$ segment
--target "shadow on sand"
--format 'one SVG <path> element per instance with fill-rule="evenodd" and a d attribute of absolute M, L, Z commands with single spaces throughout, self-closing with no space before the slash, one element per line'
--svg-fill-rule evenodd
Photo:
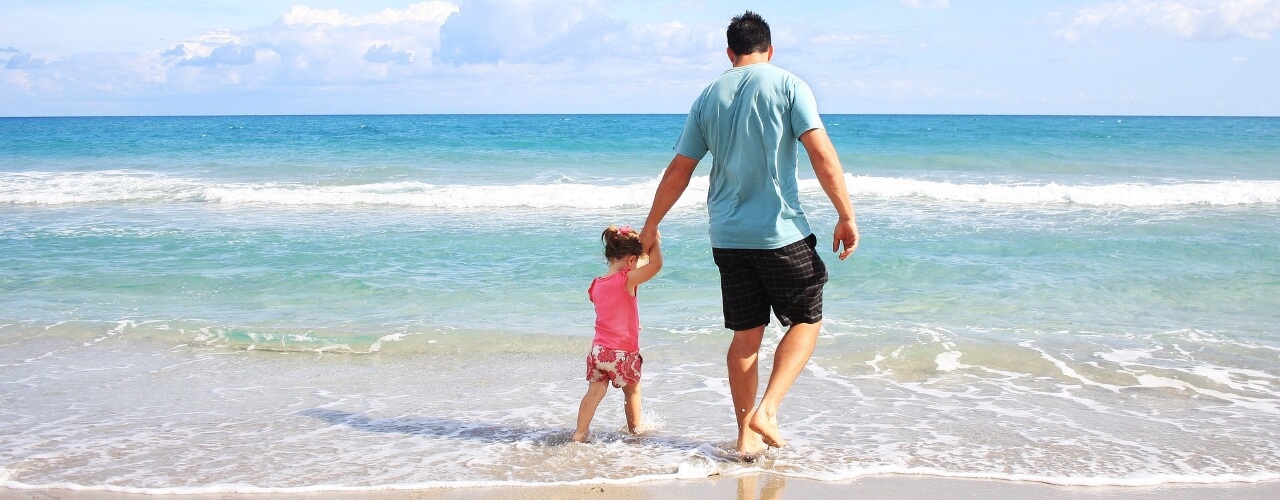
<path fill-rule="evenodd" d="M 359 413 L 331 409 L 313 408 L 296 412 L 300 415 L 319 419 L 334 425 L 344 425 L 357 430 L 368 432 L 416 435 L 471 440 L 489 443 L 507 443 L 524 441 L 545 445 L 563 445 L 571 442 L 572 428 L 542 428 L 523 426 L 515 426 L 433 417 L 402 417 L 375 419 Z M 641 445 L 656 445 L 691 451 L 709 446 L 709 444 L 681 437 L 654 433 L 637 435 L 632 435 L 620 432 L 597 432 L 592 434 L 595 441 L 633 443 Z"/>
<path fill-rule="evenodd" d="M 454 438 L 496 443 L 501 442 L 532 441 L 544 444 L 557 444 L 568 441 L 572 433 L 569 429 L 544 429 L 529 427 L 517 427 L 479 422 L 471 422 L 445 418 L 426 417 L 374 419 L 359 413 L 328 409 L 315 408 L 299 411 L 299 415 L 316 418 L 337 425 L 344 425 L 360 431 Z"/>

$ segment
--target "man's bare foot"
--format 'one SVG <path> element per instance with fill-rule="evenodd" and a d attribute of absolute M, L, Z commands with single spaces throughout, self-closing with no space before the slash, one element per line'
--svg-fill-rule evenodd
<path fill-rule="evenodd" d="M 575 432 L 571 437 L 572 441 L 580 443 L 585 443 L 587 435 L 584 433 Z"/>
<path fill-rule="evenodd" d="M 766 447 L 759 434 L 744 426 L 739 432 L 737 447 L 739 458 L 748 462 L 752 462 L 765 451 Z"/>
<path fill-rule="evenodd" d="M 787 441 L 780 436 L 774 411 L 767 411 L 763 408 L 758 408 L 751 416 L 749 420 L 749 428 L 759 435 L 760 440 L 767 446 L 779 448 L 783 447 L 787 445 Z"/>
<path fill-rule="evenodd" d="M 767 448 L 758 434 L 750 431 L 750 437 L 742 438 L 738 439 L 738 452 L 741 457 L 753 459 L 764 452 Z"/>

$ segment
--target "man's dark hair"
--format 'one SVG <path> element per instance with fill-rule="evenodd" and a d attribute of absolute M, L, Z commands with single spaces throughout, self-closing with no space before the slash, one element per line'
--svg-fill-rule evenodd
<path fill-rule="evenodd" d="M 771 44 L 771 34 L 769 26 L 760 15 L 748 10 L 741 15 L 734 17 L 731 21 L 726 31 L 728 46 L 736 55 L 745 55 L 760 52 L 766 52 Z"/>

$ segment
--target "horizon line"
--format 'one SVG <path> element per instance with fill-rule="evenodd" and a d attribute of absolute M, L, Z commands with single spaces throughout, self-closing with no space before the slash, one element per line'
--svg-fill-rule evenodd
<path fill-rule="evenodd" d="M 493 113 L 478 112 L 474 113 L 307 113 L 285 114 L 196 114 L 184 115 L 180 114 L 96 115 L 40 115 L 0 116 L 0 119 L 42 119 L 65 118 L 218 118 L 241 117 L 338 117 L 377 116 L 393 117 L 398 116 L 684 116 L 689 113 L 557 113 L 553 112 L 541 113 Z M 902 116 L 929 117 L 1108 117 L 1131 118 L 1280 118 L 1280 115 L 1242 115 L 1225 114 L 1219 115 L 1133 114 L 1083 113 L 1074 114 L 1016 113 L 1012 114 L 990 113 L 819 113 L 823 116 Z"/>

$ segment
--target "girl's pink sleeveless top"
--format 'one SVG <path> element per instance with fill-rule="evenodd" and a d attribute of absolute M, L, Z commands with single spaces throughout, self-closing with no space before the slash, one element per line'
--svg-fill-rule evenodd
<path fill-rule="evenodd" d="M 599 277 L 594 279 L 588 290 L 588 294 L 595 307 L 596 315 L 594 344 L 607 348 L 634 352 L 639 350 L 638 339 L 639 334 L 638 303 L 637 298 L 628 293 L 626 285 L 629 270 L 624 270 L 607 277 Z"/>

